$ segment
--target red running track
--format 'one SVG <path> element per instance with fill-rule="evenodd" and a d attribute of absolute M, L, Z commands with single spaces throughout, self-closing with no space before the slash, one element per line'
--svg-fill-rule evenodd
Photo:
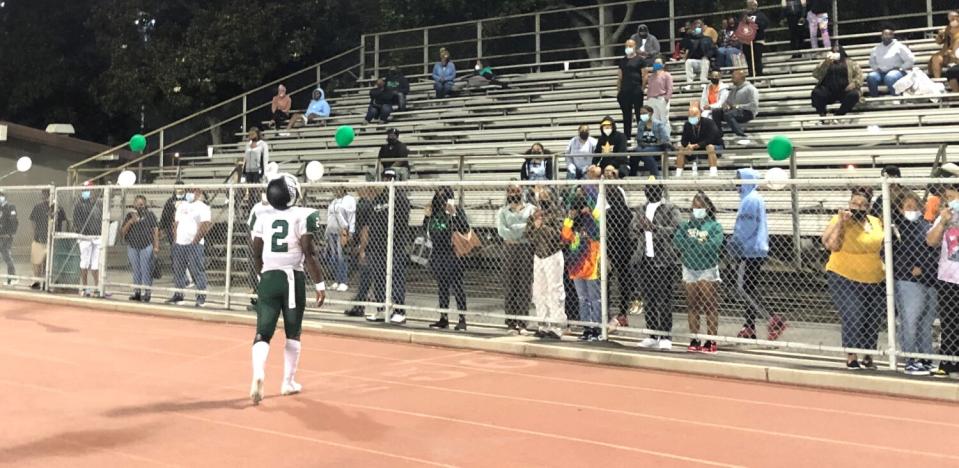
<path fill-rule="evenodd" d="M 361 466 L 366 467 L 435 466 L 494 467 L 527 466 L 560 467 L 604 466 L 920 467 L 959 466 L 959 405 L 763 384 L 356 339 L 305 333 L 299 377 L 305 392 L 293 397 L 277 397 L 283 356 L 275 345 L 268 366 L 268 398 L 257 408 L 246 399 L 250 375 L 249 350 L 254 328 L 4 300 L 0 302 L 0 465 L 50 467 L 156 466 L 251 467 Z M 273 344 L 283 345 L 282 331 Z"/>

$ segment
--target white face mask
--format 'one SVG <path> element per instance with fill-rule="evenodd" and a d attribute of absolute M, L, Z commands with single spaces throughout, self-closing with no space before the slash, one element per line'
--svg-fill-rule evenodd
<path fill-rule="evenodd" d="M 631 55 L 634 53 L 635 49 L 631 47 L 626 47 L 625 50 L 625 54 L 627 55 Z"/>
<path fill-rule="evenodd" d="M 477 71 L 481 70 L 481 66 L 479 65 L 477 65 L 474 67 L 476 71 Z"/>
<path fill-rule="evenodd" d="M 920 217 L 921 216 L 921 212 L 917 211 L 904 211 L 904 216 L 908 221 L 913 222 L 917 221 Z"/>
<path fill-rule="evenodd" d="M 192 203 L 195 199 L 195 194 L 193 193 L 187 193 L 185 196 L 185 201 L 189 203 Z"/>
<path fill-rule="evenodd" d="M 607 127 L 605 127 L 601 129 L 602 133 L 607 136 L 610 136 L 612 132 L 612 129 Z"/>
<path fill-rule="evenodd" d="M 839 61 L 841 57 L 839 53 L 835 52 L 830 52 L 827 57 L 831 60 L 834 61 Z"/>
<path fill-rule="evenodd" d="M 703 219 L 705 218 L 707 214 L 707 210 L 704 208 L 694 208 L 692 211 L 693 215 L 695 219 Z"/>

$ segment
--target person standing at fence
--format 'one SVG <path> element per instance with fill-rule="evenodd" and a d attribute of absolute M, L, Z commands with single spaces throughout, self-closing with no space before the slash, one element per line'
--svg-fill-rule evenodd
<path fill-rule="evenodd" d="M 374 212 L 373 200 L 379 189 L 367 186 L 357 188 L 357 203 L 355 231 L 356 235 L 356 268 L 359 274 L 359 285 L 353 298 L 353 302 L 366 302 L 369 298 L 369 292 L 371 285 L 371 272 L 369 255 L 370 247 L 369 242 L 370 238 L 371 218 Z M 364 317 L 364 306 L 355 306 L 343 312 L 346 316 L 357 317 Z M 384 173 L 384 178 L 387 171 L 396 174 L 392 169 L 387 169 Z"/>
<path fill-rule="evenodd" d="M 42 189 L 41 194 L 41 201 L 34 205 L 30 215 L 30 220 L 33 224 L 34 230 L 33 240 L 31 244 L 31 261 L 34 276 L 40 278 L 44 277 L 48 244 L 49 224 L 51 217 L 50 213 L 53 203 L 49 189 Z M 66 219 L 65 211 L 58 205 L 54 223 L 54 232 L 62 231 L 62 226 Z M 38 290 L 45 288 L 40 281 L 36 281 L 31 285 L 31 289 Z"/>
<path fill-rule="evenodd" d="M 330 285 L 330 289 L 340 292 L 348 291 L 348 265 L 346 255 L 346 247 L 355 232 L 356 222 L 356 199 L 343 187 L 339 187 L 334 190 L 334 199 L 328 204 L 327 222 L 325 231 L 327 244 L 326 252 L 329 265 L 333 272 L 334 282 Z"/>
<path fill-rule="evenodd" d="M 244 145 L 244 155 L 242 173 L 244 183 L 260 183 L 265 173 L 266 168 L 269 163 L 269 146 L 266 142 L 262 140 L 262 134 L 258 127 L 254 126 L 249 129 L 248 136 L 249 142 Z"/>
<path fill-rule="evenodd" d="M 457 310 L 465 311 L 467 306 L 466 295 L 463 283 L 463 261 L 454 253 L 452 236 L 456 233 L 466 234 L 471 230 L 463 209 L 457 205 L 452 188 L 444 186 L 437 189 L 430 203 L 426 208 L 423 226 L 428 232 L 433 245 L 430 261 L 431 268 L 438 287 L 439 308 L 445 311 L 449 308 L 450 293 L 455 297 Z M 443 311 L 438 321 L 430 324 L 430 328 L 447 329 L 449 324 L 447 313 Z M 460 314 L 455 330 L 464 332 L 467 327 L 465 315 Z"/>
<path fill-rule="evenodd" d="M 120 233 L 127 244 L 127 252 L 132 271 L 134 291 L 129 300 L 134 301 L 149 302 L 152 294 L 151 288 L 153 281 L 153 272 L 154 258 L 159 252 L 159 231 L 156 216 L 146 207 L 146 198 L 142 195 L 137 195 L 134 200 L 134 210 L 128 213 L 124 218 Z M 149 288 L 140 288 L 144 286 Z"/>
<path fill-rule="evenodd" d="M 456 68 L 450 57 L 448 50 L 444 47 L 439 50 L 440 60 L 434 65 L 431 77 L 434 82 L 434 89 L 437 99 L 442 99 L 447 97 L 452 93 L 454 83 L 456 76 Z"/>
<path fill-rule="evenodd" d="M 895 281 L 895 298 L 898 315 L 898 334 L 901 352 L 932 354 L 932 330 L 938 307 L 938 292 L 936 288 L 936 278 L 938 271 L 938 251 L 926 244 L 926 235 L 932 225 L 922 218 L 922 202 L 915 193 L 909 192 L 899 199 L 898 206 L 894 207 L 900 214 L 898 221 L 894 221 L 893 234 L 893 266 Z M 927 360 L 908 358 L 905 363 L 904 373 L 912 375 L 929 375 L 932 369 L 932 362 Z"/>
<path fill-rule="evenodd" d="M 409 224 L 410 202 L 404 189 L 397 187 L 394 191 L 394 221 L 392 263 L 388 263 L 389 227 L 389 191 L 384 188 L 377 188 L 369 223 L 369 267 L 371 271 L 374 301 L 381 303 L 386 302 L 387 267 L 392 268 L 391 299 L 395 308 L 389 319 L 392 324 L 401 325 L 406 323 L 406 313 L 402 306 L 405 304 L 406 280 L 406 270 L 409 263 L 408 251 L 410 235 Z M 386 169 L 381 176 L 384 182 L 393 182 L 397 180 L 397 173 L 391 169 Z M 379 311 L 374 315 L 365 317 L 369 321 L 376 321 Z M 465 331 L 465 321 L 463 325 Z"/>
<path fill-rule="evenodd" d="M 673 76 L 665 69 L 662 58 L 656 58 L 652 66 L 652 74 L 648 77 L 647 94 L 647 102 L 654 110 L 654 118 L 662 122 L 669 122 L 670 106 L 673 94 Z"/>
<path fill-rule="evenodd" d="M 881 41 L 871 52 L 869 58 L 870 72 L 867 76 L 867 81 L 871 97 L 879 97 L 879 84 L 885 84 L 888 95 L 897 95 L 894 84 L 913 69 L 915 61 L 915 56 L 908 46 L 896 39 L 894 30 L 890 25 L 882 30 Z"/>
<path fill-rule="evenodd" d="M 643 70 L 646 66 L 646 60 L 639 55 L 636 42 L 632 39 L 625 41 L 624 56 L 618 61 L 617 82 L 617 100 L 620 106 L 625 136 L 627 140 L 632 139 L 632 134 L 634 114 L 638 116 L 640 109 L 644 105 L 643 82 Z"/>
<path fill-rule="evenodd" d="M 679 213 L 677 208 L 664 197 L 664 187 L 660 185 L 647 185 L 645 189 L 646 202 L 639 205 L 633 218 L 632 230 L 637 241 L 639 262 L 637 268 L 637 275 L 640 293 L 644 302 L 644 315 L 646 327 L 654 332 L 638 345 L 643 348 L 654 348 L 662 350 L 670 350 L 672 346 L 671 337 L 675 286 L 679 277 L 678 254 L 673 243 L 673 236 L 679 224 Z"/>
<path fill-rule="evenodd" d="M 717 285 L 720 281 L 719 259 L 724 237 L 722 226 L 717 222 L 715 205 L 703 191 L 698 191 L 692 202 L 692 217 L 677 228 L 673 238 L 674 245 L 682 258 L 682 276 L 687 298 L 687 314 L 690 333 L 695 335 L 700 333 L 700 317 L 705 315 L 708 335 L 714 336 L 718 335 L 718 289 Z M 689 352 L 717 353 L 717 343 L 711 339 L 701 343 L 699 339 L 693 337 L 688 348 Z"/>
<path fill-rule="evenodd" d="M 598 341 L 601 337 L 601 328 L 595 325 L 601 324 L 601 300 L 599 262 L 600 246 L 599 218 L 602 212 L 596 207 L 596 194 L 599 187 L 587 185 L 582 187 L 572 201 L 567 216 L 563 222 L 561 237 L 570 255 L 567 265 L 567 273 L 574 283 L 579 301 L 579 317 L 581 321 L 591 323 L 584 328 L 579 340 L 584 341 Z"/>
<path fill-rule="evenodd" d="M 947 356 L 959 356 L 959 184 L 944 185 L 943 202 L 945 203 L 927 236 L 927 245 L 940 249 L 937 278 L 940 326 L 940 353 Z M 937 375 L 946 374 L 953 378 L 959 378 L 959 362 L 942 360 Z"/>
<path fill-rule="evenodd" d="M 287 95 L 287 90 L 285 86 L 280 84 L 277 89 L 277 94 L 272 98 L 271 105 L 271 111 L 274 129 L 280 129 L 283 122 L 289 120 L 292 106 L 292 101 L 289 95 Z"/>
<path fill-rule="evenodd" d="M 73 219 L 73 228 L 80 235 L 78 245 L 80 261 L 79 265 L 80 271 L 81 287 L 79 291 L 81 296 L 90 297 L 93 293 L 88 287 L 88 274 L 92 279 L 94 289 L 99 283 L 99 262 L 101 242 L 102 218 L 103 207 L 98 192 L 90 189 L 91 182 L 84 182 L 85 187 L 79 194 L 81 198 L 74 204 Z"/>
<path fill-rule="evenodd" d="M 6 285 L 14 285 L 18 283 L 17 279 L 13 277 L 16 273 L 15 263 L 12 257 L 13 238 L 16 234 L 19 224 L 16 207 L 8 201 L 5 193 L 0 190 L 0 255 L 7 267 L 7 276 Z"/>
<path fill-rule="evenodd" d="M 592 164 L 593 154 L 596 150 L 597 143 L 597 139 L 591 136 L 588 124 L 581 124 L 578 128 L 578 134 L 570 140 L 566 149 L 567 173 L 567 180 L 579 180 L 585 177 L 586 169 Z"/>
<path fill-rule="evenodd" d="M 181 304 L 184 300 L 182 289 L 187 287 L 186 273 L 188 270 L 196 285 L 197 291 L 195 307 L 204 307 L 206 298 L 207 278 L 205 268 L 205 238 L 212 226 L 212 215 L 210 207 L 203 201 L 203 191 L 197 188 L 190 192 L 185 193 L 184 202 L 177 209 L 174 221 L 175 244 L 173 246 L 173 268 L 175 287 L 179 290 L 165 303 L 172 304 Z"/>
<path fill-rule="evenodd" d="M 504 265 L 502 278 L 505 297 L 504 309 L 507 315 L 529 315 L 533 263 L 532 248 L 526 233 L 528 221 L 535 208 L 532 204 L 525 202 L 523 187 L 511 184 L 507 189 L 506 204 L 499 209 L 496 215 L 496 230 L 503 242 L 503 253 Z M 526 330 L 526 321 L 506 319 L 509 334 L 516 335 Z"/>
<path fill-rule="evenodd" d="M 885 304 L 884 269 L 880 252 L 883 248 L 884 234 L 881 220 L 868 214 L 872 195 L 871 188 L 861 187 L 852 190 L 848 209 L 841 209 L 831 220 L 821 238 L 823 244 L 831 253 L 826 267 L 828 285 L 834 303 L 840 315 L 842 330 L 842 344 L 843 348 L 877 350 L 879 327 L 885 316 Z M 875 368 L 872 356 L 866 355 L 860 362 L 856 353 L 847 353 L 847 369 Z"/>
<path fill-rule="evenodd" d="M 630 266 L 631 261 L 635 248 L 635 243 L 631 236 L 630 229 L 634 213 L 628 205 L 626 191 L 620 185 L 606 184 L 607 237 L 607 251 L 612 269 L 618 281 L 619 307 L 616 316 L 611 318 L 609 323 L 611 327 L 628 326 L 628 315 L 635 292 L 635 276 Z M 611 165 L 605 168 L 603 172 L 603 178 L 608 181 L 615 182 L 625 175 L 619 173 L 618 169 Z"/>
<path fill-rule="evenodd" d="M 765 40 L 766 32 L 770 24 L 768 16 L 760 10 L 757 0 L 747 0 L 746 5 L 746 9 L 739 21 L 739 25 L 737 29 L 737 36 L 743 45 L 743 51 L 747 65 L 754 77 L 763 75 L 763 56 L 765 49 Z M 752 38 L 742 36 L 740 32 L 744 33 L 747 28 L 752 31 Z"/>
<path fill-rule="evenodd" d="M 764 198 L 758 191 L 757 183 L 745 182 L 737 186 L 741 199 L 732 236 L 727 244 L 730 257 L 736 260 L 736 290 L 745 305 L 744 316 L 744 324 L 737 337 L 748 339 L 757 339 L 755 321 L 758 316 L 769 316 L 767 331 L 769 340 L 776 340 L 786 330 L 786 322 L 780 314 L 768 314 L 760 289 L 760 279 L 763 267 L 769 255 L 769 241 L 767 215 Z M 736 176 L 737 180 L 757 180 L 761 178 L 759 172 L 752 169 L 739 169 Z"/>
<path fill-rule="evenodd" d="M 533 255 L 533 272 L 532 297 L 539 324 L 535 336 L 539 338 L 560 339 L 563 335 L 566 321 L 565 306 L 566 297 L 564 283 L 564 259 L 562 238 L 563 214 L 551 201 L 551 194 L 547 188 L 537 193 L 539 204 L 528 219 L 524 236 L 532 243 Z"/>
<path fill-rule="evenodd" d="M 264 191 L 261 195 L 261 202 L 256 204 L 251 209 L 247 221 L 247 225 L 250 235 L 249 242 L 252 249 L 253 235 L 253 229 L 258 218 L 266 211 L 270 208 L 266 193 Z M 250 269 L 250 280 L 252 292 L 255 296 L 258 286 L 260 273 L 253 265 L 251 261 L 248 265 Z M 246 309 L 254 312 L 257 302 L 257 298 L 253 296 L 250 300 L 250 304 Z"/>

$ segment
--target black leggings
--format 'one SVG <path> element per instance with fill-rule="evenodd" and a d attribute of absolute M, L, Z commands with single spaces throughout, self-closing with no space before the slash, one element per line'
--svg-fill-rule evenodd
<path fill-rule="evenodd" d="M 431 260 L 431 267 L 438 286 L 438 296 L 439 308 L 445 310 L 449 308 L 450 302 L 450 294 L 452 293 L 455 298 L 458 310 L 466 310 L 467 305 L 465 291 L 463 285 L 463 280 L 462 261 L 451 252 L 447 253 L 434 250 Z"/>
<path fill-rule="evenodd" d="M 836 116 L 841 116 L 851 112 L 860 99 L 860 90 L 849 90 L 838 93 L 834 93 L 821 86 L 816 86 L 812 92 L 811 97 L 813 106 L 817 111 L 820 116 L 825 116 L 827 112 L 827 105 L 839 101 L 840 107 L 835 113 Z"/>
<path fill-rule="evenodd" d="M 641 88 L 634 90 L 629 90 L 625 89 L 621 90 L 617 97 L 622 113 L 623 131 L 628 141 L 632 140 L 632 129 L 634 111 L 637 119 L 644 104 L 644 96 Z"/>

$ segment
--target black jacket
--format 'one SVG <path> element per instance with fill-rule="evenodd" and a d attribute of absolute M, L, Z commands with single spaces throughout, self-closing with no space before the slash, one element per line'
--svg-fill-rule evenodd
<path fill-rule="evenodd" d="M 5 236 L 11 236 L 16 233 L 18 226 L 18 221 L 16 207 L 10 203 L 3 203 L 0 207 L 0 235 Z"/>
<path fill-rule="evenodd" d="M 175 195 L 169 198 L 165 203 L 162 211 L 158 226 L 162 232 L 166 234 L 168 240 L 172 245 L 174 238 L 174 234 L 172 230 L 175 217 L 177 199 Z"/>
<path fill-rule="evenodd" d="M 378 155 L 378 159 L 391 158 L 406 158 L 410 155 L 407 147 L 403 142 L 398 141 L 394 143 L 388 143 L 380 147 Z M 396 167 L 408 167 L 409 165 L 408 161 L 383 161 L 382 164 L 383 169 L 395 166 Z"/>
<path fill-rule="evenodd" d="M 688 121 L 684 124 L 681 143 L 684 147 L 690 144 L 699 144 L 699 149 L 703 149 L 708 145 L 723 145 L 722 133 L 714 121 L 709 118 L 700 118 L 700 123 L 698 127 L 691 124 Z"/>
<path fill-rule="evenodd" d="M 101 235 L 102 211 L 102 205 L 100 201 L 82 200 L 76 203 L 73 214 L 73 228 L 77 233 L 85 235 Z"/>
<path fill-rule="evenodd" d="M 378 88 L 374 87 L 370 92 L 371 104 L 382 105 L 387 104 L 394 105 L 395 97 L 395 93 L 393 90 L 386 88 Z"/>
<path fill-rule="evenodd" d="M 405 94 L 409 94 L 410 90 L 410 86 L 409 81 L 402 73 L 397 71 L 398 72 L 389 72 L 385 78 L 386 84 L 386 88 L 393 91 Z"/>
<path fill-rule="evenodd" d="M 607 136 L 601 130 L 597 140 L 597 144 L 594 151 L 595 154 L 612 153 L 623 153 L 627 151 L 627 136 L 618 131 L 616 124 L 609 115 L 602 120 L 609 120 L 613 122 L 611 135 Z M 595 156 L 593 163 L 602 167 L 609 165 L 613 165 L 617 167 L 624 165 L 628 165 L 628 160 L 624 157 L 609 157 Z"/>
<path fill-rule="evenodd" d="M 553 168 L 553 164 L 551 159 L 549 155 L 543 154 L 544 158 L 546 177 L 549 180 L 553 180 L 554 176 Z M 522 165 L 521 170 L 521 180 L 529 180 L 529 171 L 530 167 L 531 159 L 526 159 Z"/>

